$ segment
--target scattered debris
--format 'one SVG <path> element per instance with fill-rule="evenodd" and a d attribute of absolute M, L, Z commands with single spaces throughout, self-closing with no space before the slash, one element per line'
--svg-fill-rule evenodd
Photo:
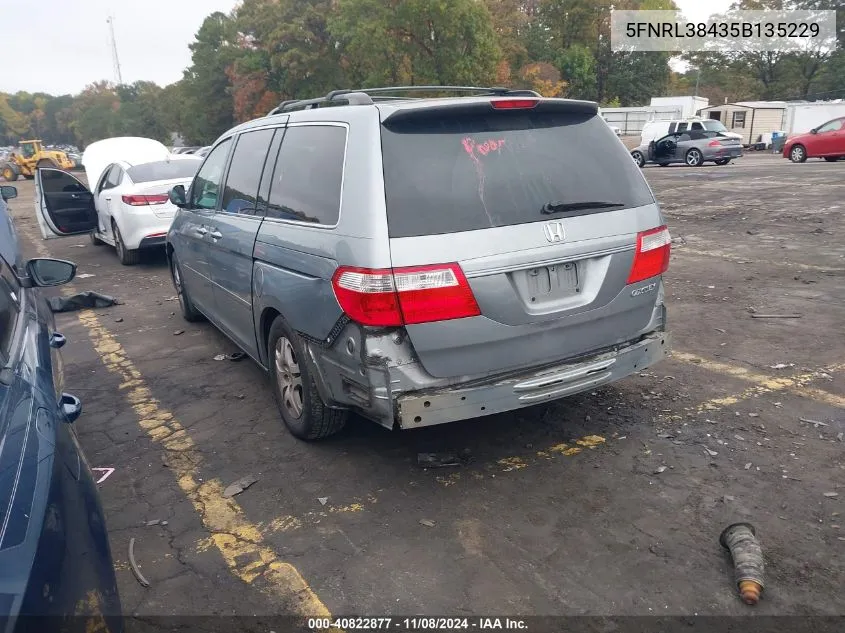
<path fill-rule="evenodd" d="M 769 367 L 772 369 L 779 370 L 794 367 L 794 363 L 778 363 Z"/>
<path fill-rule="evenodd" d="M 753 313 L 750 318 L 761 319 L 795 319 L 802 318 L 803 315 L 797 314 L 759 314 Z"/>
<path fill-rule="evenodd" d="M 737 523 L 729 526 L 721 533 L 719 541 L 721 545 L 730 551 L 733 559 L 735 579 L 742 599 L 747 605 L 754 605 L 758 603 L 763 588 L 764 564 L 761 548 L 757 540 L 755 528 L 750 523 Z"/>
<path fill-rule="evenodd" d="M 755 418 L 759 417 L 759 414 L 757 413 L 752 412 L 748 413 L 749 418 L 750 417 Z"/>
<path fill-rule="evenodd" d="M 801 417 L 799 421 L 811 424 L 812 424 L 817 428 L 820 426 L 829 426 L 827 423 L 810 419 L 805 418 Z"/>
<path fill-rule="evenodd" d="M 452 452 L 422 453 L 418 453 L 417 460 L 418 466 L 425 468 L 460 467 L 466 464 L 469 460 L 469 450 L 466 449 L 460 453 Z"/>
<path fill-rule="evenodd" d="M 52 312 L 57 313 L 75 311 L 90 308 L 104 308 L 119 304 L 118 300 L 110 296 L 91 291 L 86 291 L 70 296 L 60 296 L 47 298 Z"/>
<path fill-rule="evenodd" d="M 80 279 L 84 279 L 93 277 L 96 275 L 89 273 L 82 273 L 84 274 L 79 274 L 75 276 L 76 278 Z"/>
<path fill-rule="evenodd" d="M 745 470 L 749 470 L 752 466 L 752 462 L 749 462 L 745 464 L 744 468 Z"/>
<path fill-rule="evenodd" d="M 738 435 L 734 435 L 734 438 L 739 441 L 745 441 L 745 438 L 737 434 Z"/>
<path fill-rule="evenodd" d="M 175 301 L 178 301 L 178 296 L 173 296 L 168 298 L 165 300 L 169 302 Z"/>
<path fill-rule="evenodd" d="M 733 502 L 735 499 L 735 497 L 730 495 L 725 495 L 721 498 L 723 503 Z"/>
<path fill-rule="evenodd" d="M 235 362 L 242 361 L 247 355 L 243 352 L 238 351 L 231 354 L 219 354 L 214 357 L 214 360 L 217 361 L 229 360 Z"/>
<path fill-rule="evenodd" d="M 714 327 L 715 331 L 722 333 L 722 334 L 726 334 L 726 330 L 719 328 L 715 328 Z"/>
<path fill-rule="evenodd" d="M 184 334 L 185 331 L 180 329 L 181 330 L 178 330 L 174 331 L 174 336 L 178 336 Z"/>
<path fill-rule="evenodd" d="M 427 519 L 422 519 L 418 522 L 422 525 L 428 527 L 435 527 L 436 523 L 434 521 Z"/>
<path fill-rule="evenodd" d="M 718 454 L 718 452 L 713 450 L 706 447 L 704 447 L 704 450 L 706 454 L 712 457 L 713 456 L 717 456 Z"/>
<path fill-rule="evenodd" d="M 841 432 L 839 433 L 838 433 L 836 437 L 839 442 L 843 442 L 843 438 L 845 437 L 845 433 Z"/>
<path fill-rule="evenodd" d="M 825 497 L 829 498 L 833 498 L 838 497 L 838 493 L 836 492 L 826 492 L 822 495 Z"/>
<path fill-rule="evenodd" d="M 654 472 L 654 474 L 661 474 L 667 470 L 667 466 L 663 465 L 660 465 Z"/>
<path fill-rule="evenodd" d="M 326 505 L 328 501 L 328 497 L 319 497 L 318 500 L 321 505 L 324 506 Z"/>
<path fill-rule="evenodd" d="M 135 537 L 130 537 L 128 554 L 130 565 L 134 575 L 140 584 L 144 587 L 149 587 L 150 585 L 149 581 L 144 577 L 139 568 L 135 559 L 134 553 Z"/>
<path fill-rule="evenodd" d="M 68 247 L 73 248 L 84 248 L 87 246 L 83 244 L 77 244 L 75 245 L 71 245 Z"/>
<path fill-rule="evenodd" d="M 117 323 L 121 323 L 125 320 L 122 318 L 118 318 L 114 320 Z"/>
<path fill-rule="evenodd" d="M 162 523 L 160 519 L 156 519 L 148 521 L 144 524 L 148 527 L 158 525 Z"/>
<path fill-rule="evenodd" d="M 259 480 L 251 475 L 246 475 L 226 487 L 223 493 L 223 498 L 230 498 L 241 493 Z"/>

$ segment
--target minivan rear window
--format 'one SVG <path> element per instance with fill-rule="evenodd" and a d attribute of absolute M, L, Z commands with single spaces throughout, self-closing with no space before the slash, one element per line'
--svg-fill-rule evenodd
<path fill-rule="evenodd" d="M 383 159 L 389 235 L 395 238 L 449 233 L 534 222 L 651 204 L 654 199 L 639 170 L 607 125 L 599 116 L 586 113 L 509 112 L 428 118 L 385 121 L 382 134 Z"/>

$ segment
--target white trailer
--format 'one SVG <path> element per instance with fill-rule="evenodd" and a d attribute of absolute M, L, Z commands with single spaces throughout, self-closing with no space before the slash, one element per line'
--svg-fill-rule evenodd
<path fill-rule="evenodd" d="M 787 106 L 786 116 L 785 131 L 790 136 L 806 133 L 830 120 L 845 116 L 845 100 L 837 100 L 835 101 L 792 103 Z"/>

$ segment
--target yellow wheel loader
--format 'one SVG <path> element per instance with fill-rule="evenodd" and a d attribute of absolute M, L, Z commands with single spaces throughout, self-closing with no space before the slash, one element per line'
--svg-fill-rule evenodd
<path fill-rule="evenodd" d="M 76 165 L 64 152 L 44 149 L 41 140 L 26 140 L 20 142 L 19 151 L 11 153 L 5 162 L 0 163 L 0 173 L 6 181 L 15 181 L 21 175 L 28 179 L 33 179 L 38 168 L 53 168 L 65 170 L 73 169 Z"/>

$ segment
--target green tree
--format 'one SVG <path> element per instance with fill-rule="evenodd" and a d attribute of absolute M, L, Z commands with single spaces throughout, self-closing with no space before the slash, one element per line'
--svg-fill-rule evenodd
<path fill-rule="evenodd" d="M 474 0 L 453 0 L 448 3 L 437 0 L 407 0 L 387 2 L 383 0 L 337 0 L 337 14 L 329 20 L 329 29 L 341 46 L 345 66 L 351 77 L 367 84 L 397 83 L 446 85 L 451 84 L 489 84 L 495 78 L 497 62 L 500 56 L 492 19 L 485 5 Z"/>
<path fill-rule="evenodd" d="M 597 86 L 596 77 L 596 61 L 590 49 L 582 44 L 574 44 L 560 53 L 557 58 L 557 65 L 564 81 L 568 82 L 567 97 L 592 100 L 597 98 L 596 90 Z"/>
<path fill-rule="evenodd" d="M 235 53 L 233 45 L 234 31 L 232 20 L 222 12 L 215 12 L 204 20 L 190 48 L 192 55 L 192 65 L 185 71 L 181 93 L 184 98 L 182 105 L 186 113 L 180 119 L 180 131 L 189 143 L 208 144 L 233 124 L 233 110 L 230 81 L 226 73 L 228 66 L 232 63 Z"/>

